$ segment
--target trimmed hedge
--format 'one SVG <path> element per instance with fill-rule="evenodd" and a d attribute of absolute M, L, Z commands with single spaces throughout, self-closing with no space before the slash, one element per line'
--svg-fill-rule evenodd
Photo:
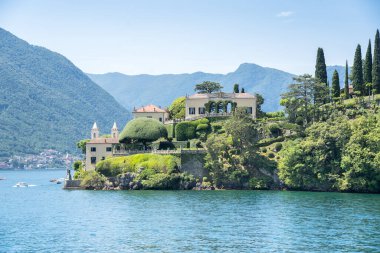
<path fill-rule="evenodd" d="M 132 120 L 128 122 L 123 130 L 120 135 L 119 140 L 122 143 L 127 143 L 133 140 L 144 142 L 150 141 L 154 141 L 162 137 L 167 138 L 168 133 L 164 125 L 156 119 L 146 118 L 140 117 L 142 118 L 137 118 Z"/>
<path fill-rule="evenodd" d="M 199 128 L 204 128 L 206 124 L 206 129 L 209 129 L 209 121 L 207 118 L 203 118 L 198 120 L 192 121 L 187 121 L 178 123 L 175 128 L 175 135 L 177 140 L 180 141 L 184 141 L 196 138 L 196 132 L 199 125 L 203 125 Z"/>

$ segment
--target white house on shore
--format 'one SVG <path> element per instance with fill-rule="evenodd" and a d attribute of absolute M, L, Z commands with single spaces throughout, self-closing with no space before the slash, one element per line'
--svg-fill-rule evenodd
<path fill-rule="evenodd" d="M 232 115 L 234 108 L 242 107 L 246 108 L 246 112 L 251 115 L 254 120 L 256 117 L 256 112 L 257 100 L 256 96 L 248 93 L 229 93 L 220 92 L 216 93 L 207 93 L 209 94 L 200 93 L 189 96 L 187 96 L 185 101 L 186 107 L 185 119 L 190 120 L 194 118 L 209 116 L 227 116 Z"/>
<path fill-rule="evenodd" d="M 107 157 L 112 156 L 112 145 L 119 143 L 119 132 L 115 121 L 112 128 L 110 137 L 101 137 L 100 132 L 97 126 L 96 121 L 91 130 L 91 137 L 90 141 L 86 143 L 86 161 L 85 166 L 86 170 L 91 170 L 95 169 L 96 162 L 103 160 Z"/>
<path fill-rule="evenodd" d="M 169 120 L 169 115 L 168 111 L 157 106 L 150 104 L 151 105 L 147 105 L 140 108 L 134 109 L 132 113 L 133 113 L 134 118 L 136 118 L 143 117 L 156 119 L 163 123 L 168 120 Z"/>

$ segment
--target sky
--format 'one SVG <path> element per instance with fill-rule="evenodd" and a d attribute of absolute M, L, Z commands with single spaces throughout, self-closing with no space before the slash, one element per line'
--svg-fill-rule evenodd
<path fill-rule="evenodd" d="M 275 68 L 295 74 L 314 73 L 315 59 L 318 47 L 323 47 L 327 65 L 344 65 L 346 58 L 351 65 L 356 47 L 359 42 L 364 55 L 370 38 L 373 43 L 376 30 L 380 28 L 380 0 L 265 0 L 260 1 L 252 0 L 109 0 L 0 0 L 0 27 L 27 41 L 32 44 L 42 46 L 65 56 L 86 73 L 95 73 L 120 72 L 126 74 L 192 73 L 198 71 L 213 73 L 224 73 L 233 72 L 242 63 L 254 63 L 262 66 Z"/>

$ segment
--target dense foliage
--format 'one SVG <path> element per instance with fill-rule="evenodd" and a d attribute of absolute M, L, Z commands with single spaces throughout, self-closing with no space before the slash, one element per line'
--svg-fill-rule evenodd
<path fill-rule="evenodd" d="M 122 143 L 127 143 L 142 142 L 145 146 L 146 142 L 154 141 L 162 137 L 167 138 L 168 133 L 165 127 L 162 123 L 155 119 L 142 117 L 138 118 L 132 120 L 128 122 L 122 132 L 120 133 L 119 140 Z"/>
<path fill-rule="evenodd" d="M 168 109 L 170 118 L 173 119 L 184 119 L 185 117 L 185 102 L 186 98 L 184 97 L 180 97 L 176 99 L 175 99 L 169 107 Z"/>
<path fill-rule="evenodd" d="M 178 123 L 175 128 L 175 136 L 178 141 L 183 141 L 193 139 L 199 137 L 203 138 L 207 134 L 210 129 L 209 120 L 206 118 L 205 118 L 193 121 L 186 121 Z"/>
<path fill-rule="evenodd" d="M 77 140 L 89 135 L 92 124 L 96 121 L 103 131 L 109 132 L 115 119 L 119 124 L 127 122 L 130 115 L 123 107 L 116 102 L 114 98 L 88 78 L 84 73 L 63 56 L 41 47 L 33 46 L 0 28 L 0 121 L 0 156 L 9 156 L 15 154 L 38 153 L 45 149 L 54 149 L 64 152 L 77 152 L 75 144 Z"/>
<path fill-rule="evenodd" d="M 300 140 L 287 142 L 285 147 L 281 152 L 282 157 L 279 167 L 279 175 L 286 185 L 293 189 L 335 191 L 376 192 L 380 192 L 380 115 L 370 113 L 348 122 L 347 116 L 340 116 L 332 118 L 325 122 L 315 123 L 306 129 L 307 138 Z"/>
<path fill-rule="evenodd" d="M 209 81 L 205 81 L 199 84 L 196 84 L 196 85 L 194 90 L 199 93 L 208 93 L 219 92 L 224 87 L 219 84 L 220 83 Z"/>
<path fill-rule="evenodd" d="M 272 187 L 274 183 L 271 175 L 276 164 L 271 163 L 268 159 L 259 155 L 257 146 L 258 136 L 257 127 L 251 118 L 241 111 L 237 111 L 236 115 L 224 123 L 225 133 L 220 134 L 216 133 L 212 134 L 207 140 L 206 145 L 208 152 L 206 156 L 206 166 L 209 170 L 212 181 L 214 185 L 220 188 L 266 189 Z"/>
<path fill-rule="evenodd" d="M 141 186 L 139 189 L 180 189 L 186 186 L 195 186 L 195 181 L 194 177 L 184 173 L 180 173 L 178 170 L 180 163 L 180 161 L 178 157 L 170 155 L 146 154 L 138 154 L 129 156 L 109 158 L 96 164 L 96 170 L 100 175 L 108 177 L 116 177 L 125 173 L 132 173 L 134 176 L 134 182 Z"/>

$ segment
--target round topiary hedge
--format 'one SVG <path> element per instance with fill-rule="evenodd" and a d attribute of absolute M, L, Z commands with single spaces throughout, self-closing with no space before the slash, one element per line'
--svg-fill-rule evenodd
<path fill-rule="evenodd" d="M 145 143 L 146 142 L 154 141 L 162 137 L 167 138 L 168 133 L 165 127 L 162 123 L 155 119 L 147 118 L 137 118 L 128 122 L 125 127 L 121 133 L 118 140 L 122 143 L 127 143 L 131 141 L 137 141 Z"/>

